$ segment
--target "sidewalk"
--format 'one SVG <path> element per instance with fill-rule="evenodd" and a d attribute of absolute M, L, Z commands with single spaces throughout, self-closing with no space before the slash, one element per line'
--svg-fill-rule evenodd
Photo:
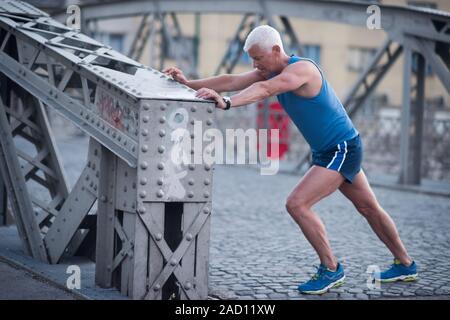
<path fill-rule="evenodd" d="M 76 300 L 80 299 L 79 297 L 70 292 L 57 287 L 54 283 L 48 281 L 33 274 L 6 261 L 0 257 L 0 300 Z"/>

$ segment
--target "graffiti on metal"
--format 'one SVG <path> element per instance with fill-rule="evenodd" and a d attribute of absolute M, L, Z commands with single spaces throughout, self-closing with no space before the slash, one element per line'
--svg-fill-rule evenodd
<path fill-rule="evenodd" d="M 116 128 L 129 134 L 130 135 L 134 134 L 138 127 L 138 121 L 139 117 L 138 113 L 133 108 L 109 93 L 105 90 L 99 87 L 96 89 L 95 104 L 96 112 L 103 118 Z"/>

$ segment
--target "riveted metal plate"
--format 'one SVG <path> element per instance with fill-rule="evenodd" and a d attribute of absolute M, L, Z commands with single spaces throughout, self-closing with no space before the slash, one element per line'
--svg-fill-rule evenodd
<path fill-rule="evenodd" d="M 215 110 L 214 103 L 177 101 L 165 101 L 149 100 L 141 103 L 138 161 L 138 179 L 144 179 L 145 184 L 138 183 L 138 201 L 172 201 L 195 202 L 205 202 L 210 200 L 211 196 L 212 177 L 213 165 L 203 162 L 203 152 L 208 143 L 203 142 L 203 136 L 208 128 L 213 128 Z"/>

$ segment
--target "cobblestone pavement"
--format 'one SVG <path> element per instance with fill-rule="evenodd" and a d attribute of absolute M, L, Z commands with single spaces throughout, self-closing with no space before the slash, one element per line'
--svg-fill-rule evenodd
<path fill-rule="evenodd" d="M 216 166 L 214 174 L 210 258 L 210 296 L 225 299 L 379 299 L 390 298 L 413 299 L 417 298 L 450 299 L 450 236 L 448 232 L 450 225 L 450 198 L 377 188 L 373 189 L 381 204 L 394 220 L 406 247 L 420 268 L 420 279 L 416 282 L 382 285 L 380 290 L 369 289 L 367 269 L 369 265 L 377 265 L 382 269 L 392 264 L 392 257 L 390 253 L 372 231 L 366 221 L 343 195 L 337 192 L 313 207 L 326 226 L 334 253 L 345 268 L 346 284 L 321 296 L 307 296 L 299 294 L 296 289 L 299 282 L 308 280 L 315 271 L 314 265 L 319 265 L 317 256 L 285 209 L 285 199 L 301 177 L 282 173 L 272 176 L 261 176 L 258 170 L 243 166 Z M 72 187 L 86 160 L 87 138 L 77 138 L 72 141 L 62 140 L 58 142 L 68 178 Z"/>
<path fill-rule="evenodd" d="M 380 203 L 395 221 L 404 244 L 420 269 L 420 278 L 417 282 L 382 284 L 380 289 L 369 289 L 367 267 L 375 264 L 382 269 L 392 264 L 392 255 L 374 233 L 366 221 L 343 195 L 337 192 L 316 205 L 314 209 L 324 222 L 335 254 L 345 268 L 346 284 L 321 296 L 300 295 L 296 290 L 298 283 L 309 279 L 315 271 L 314 265 L 318 265 L 319 261 L 314 251 L 285 209 L 285 199 L 299 180 L 299 176 L 280 174 L 272 176 L 260 176 L 259 171 L 237 166 L 216 166 L 214 177 L 213 210 L 212 220 L 210 286 L 213 292 L 226 292 L 227 298 L 242 299 L 372 299 L 428 297 L 439 299 L 450 299 L 450 236 L 448 232 L 450 224 L 450 198 L 373 188 Z"/>

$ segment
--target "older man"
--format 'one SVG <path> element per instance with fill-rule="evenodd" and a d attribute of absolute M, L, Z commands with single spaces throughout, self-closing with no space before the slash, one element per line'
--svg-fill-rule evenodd
<path fill-rule="evenodd" d="M 275 95 L 287 113 L 298 128 L 312 149 L 313 161 L 312 166 L 287 198 L 286 208 L 318 255 L 321 263 L 315 275 L 308 281 L 298 285 L 300 293 L 321 294 L 333 287 L 341 286 L 345 278 L 343 267 L 334 256 L 322 221 L 312 210 L 312 206 L 338 189 L 353 203 L 356 208 L 367 220 L 373 230 L 394 256 L 394 262 L 388 270 L 374 275 L 375 279 L 384 282 L 400 280 L 409 281 L 418 278 L 416 263 L 409 256 L 399 236 L 394 222 L 379 204 L 361 168 L 363 152 L 360 136 L 330 84 L 317 64 L 312 60 L 285 53 L 279 32 L 270 26 L 258 26 L 248 35 L 244 49 L 253 60 L 254 70 L 246 73 L 234 75 L 228 74 L 197 80 L 187 80 L 181 71 L 173 66 L 163 71 L 178 81 L 197 91 L 197 97 L 215 100 L 217 107 L 225 110 L 253 103 Z M 241 91 L 230 97 L 223 97 L 218 93 Z"/>

